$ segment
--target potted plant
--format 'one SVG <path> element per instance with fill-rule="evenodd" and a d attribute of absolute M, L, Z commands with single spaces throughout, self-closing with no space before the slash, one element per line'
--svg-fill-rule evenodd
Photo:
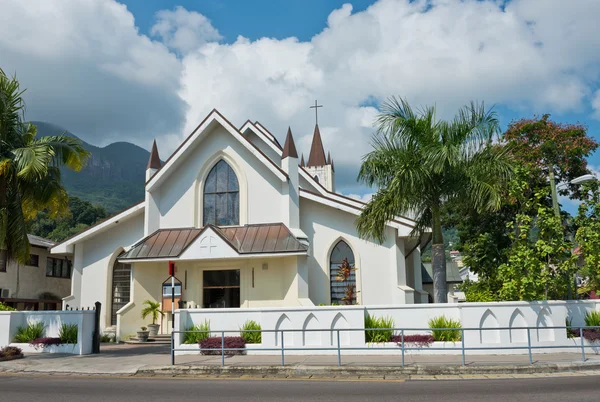
<path fill-rule="evenodd" d="M 142 304 L 146 306 L 142 311 L 142 319 L 144 319 L 150 315 L 152 319 L 152 324 L 148 324 L 149 332 L 149 336 L 154 336 L 158 335 L 158 332 L 160 325 L 155 323 L 158 319 L 159 315 L 162 316 L 164 315 L 163 311 L 160 308 L 161 306 L 159 302 L 154 302 L 150 300 L 145 300 Z"/>
<path fill-rule="evenodd" d="M 140 331 L 137 331 L 136 333 L 138 341 L 143 342 L 147 342 L 149 334 L 149 331 L 147 331 L 147 327 L 142 326 Z"/>

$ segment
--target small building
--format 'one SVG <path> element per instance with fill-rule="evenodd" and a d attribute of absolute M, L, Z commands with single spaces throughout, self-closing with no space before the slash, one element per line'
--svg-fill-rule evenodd
<path fill-rule="evenodd" d="M 28 263 L 24 265 L 20 265 L 15 261 L 8 258 L 6 250 L 0 250 L 0 302 L 19 310 L 60 310 L 62 306 L 62 298 L 70 295 L 71 283 L 71 260 L 65 257 L 51 256 L 49 250 L 57 243 L 34 235 L 28 235 L 30 246 L 30 257 Z"/>
<path fill-rule="evenodd" d="M 446 261 L 446 279 L 448 287 L 448 301 L 453 302 L 464 301 L 464 297 L 460 301 L 460 296 L 454 292 L 455 286 L 461 284 L 463 281 L 459 272 L 459 265 L 457 261 Z M 432 263 L 422 263 L 422 272 L 423 290 L 427 292 L 432 298 L 433 292 L 433 278 Z M 429 301 L 433 303 L 433 300 Z"/>

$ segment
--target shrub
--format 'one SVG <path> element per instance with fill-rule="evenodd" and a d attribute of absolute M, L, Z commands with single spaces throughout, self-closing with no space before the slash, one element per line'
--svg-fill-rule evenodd
<path fill-rule="evenodd" d="M 210 321 L 206 320 L 205 319 L 204 323 L 193 326 L 187 328 L 186 331 L 195 331 L 193 332 L 186 332 L 184 339 L 184 344 L 196 344 L 210 337 Z"/>
<path fill-rule="evenodd" d="M 102 334 L 100 340 L 103 343 L 108 343 L 115 342 L 115 338 L 113 334 L 108 334 L 108 333 L 106 334 Z"/>
<path fill-rule="evenodd" d="M 15 356 L 22 356 L 22 349 L 12 346 L 6 346 L 2 348 L 0 348 L 0 358 L 10 357 Z"/>
<path fill-rule="evenodd" d="M 63 323 L 59 330 L 59 337 L 62 343 L 69 344 L 76 344 L 78 340 L 78 328 L 77 324 L 71 324 Z"/>
<path fill-rule="evenodd" d="M 61 338 L 55 337 L 43 337 L 34 340 L 30 342 L 30 346 L 31 345 L 37 348 L 39 347 L 43 348 L 49 346 L 62 344 Z"/>
<path fill-rule="evenodd" d="M 262 342 L 262 336 L 261 332 L 244 332 L 247 331 L 259 331 L 262 329 L 260 324 L 253 320 L 248 320 L 243 324 L 241 333 L 240 334 L 246 343 L 254 344 L 258 344 Z"/>
<path fill-rule="evenodd" d="M 1 302 L 0 303 L 0 311 L 16 311 L 16 309 L 9 306 Z"/>
<path fill-rule="evenodd" d="M 434 341 L 433 335 L 427 334 L 418 334 L 414 335 L 404 335 L 404 342 L 405 346 L 414 347 L 429 347 Z M 397 343 L 400 347 L 402 344 L 402 335 L 393 335 L 391 341 Z"/>
<path fill-rule="evenodd" d="M 30 323 L 25 327 L 17 327 L 17 333 L 14 338 L 14 342 L 24 343 L 28 343 L 36 340 L 43 337 L 45 332 L 45 325 L 41 322 L 34 323 Z"/>
<path fill-rule="evenodd" d="M 459 320 L 455 320 L 444 316 L 439 316 L 432 319 L 428 322 L 430 328 L 432 328 L 432 334 L 435 341 L 456 342 L 461 340 L 461 324 Z"/>
<path fill-rule="evenodd" d="M 365 339 L 367 343 L 371 343 L 390 342 L 392 338 L 393 334 L 394 320 L 390 317 L 381 317 L 377 318 L 367 314 L 365 317 Z"/>
<path fill-rule="evenodd" d="M 579 331 L 572 327 L 572 320 L 567 317 L 565 322 L 567 337 L 569 339 L 574 338 L 577 336 L 578 336 Z"/>
<path fill-rule="evenodd" d="M 586 314 L 584 318 L 585 322 L 585 326 L 591 327 L 596 326 L 600 327 L 600 311 L 593 311 L 586 313 Z"/>
<path fill-rule="evenodd" d="M 229 356 L 234 355 L 242 355 L 245 351 L 245 345 L 246 343 L 242 337 L 224 337 L 224 353 Z M 208 337 L 199 343 L 201 349 L 208 349 L 206 350 L 201 350 L 201 354 L 206 355 L 221 355 L 222 351 L 222 337 Z M 229 349 L 244 349 L 244 350 L 227 350 Z"/>

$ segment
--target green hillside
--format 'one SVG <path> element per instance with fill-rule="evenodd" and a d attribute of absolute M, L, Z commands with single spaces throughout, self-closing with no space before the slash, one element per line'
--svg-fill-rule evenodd
<path fill-rule="evenodd" d="M 149 152 L 139 146 L 125 142 L 117 142 L 102 148 L 83 142 L 84 148 L 92 153 L 88 164 L 82 171 L 77 173 L 64 169 L 62 179 L 65 187 L 70 195 L 104 207 L 110 214 L 121 210 L 144 199 L 145 170 L 149 157 Z M 59 135 L 65 133 L 71 136 L 78 137 L 64 128 L 46 122 L 32 121 L 37 127 L 39 136 Z"/>

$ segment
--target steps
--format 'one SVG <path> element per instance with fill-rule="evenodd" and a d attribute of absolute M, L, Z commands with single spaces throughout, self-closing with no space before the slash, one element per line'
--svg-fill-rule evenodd
<path fill-rule="evenodd" d="M 147 342 L 143 342 L 139 341 L 136 337 L 132 337 L 128 340 L 125 340 L 124 343 L 129 344 L 170 344 L 171 342 L 171 335 L 168 335 L 164 334 L 166 335 L 161 335 L 151 336 L 149 337 Z"/>

